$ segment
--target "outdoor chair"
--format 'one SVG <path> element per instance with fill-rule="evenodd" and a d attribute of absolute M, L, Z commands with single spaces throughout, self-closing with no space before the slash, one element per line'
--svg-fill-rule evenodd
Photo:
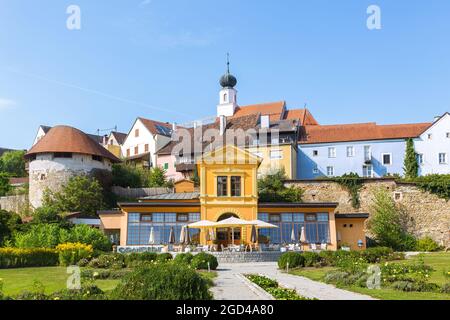
<path fill-rule="evenodd" d="M 320 245 L 320 249 L 323 250 L 327 250 L 327 243 L 323 243 Z"/>
<path fill-rule="evenodd" d="M 186 247 L 184 250 L 185 253 L 190 253 L 191 252 L 191 248 L 190 247 Z"/>
<path fill-rule="evenodd" d="M 207 252 L 209 252 L 209 246 L 208 245 L 204 245 L 202 248 L 202 251 Z"/>
<path fill-rule="evenodd" d="M 221 244 L 221 248 L 222 252 L 226 252 L 226 251 L 230 252 L 230 248 L 229 247 L 225 247 L 223 246 L 225 245 Z"/>
<path fill-rule="evenodd" d="M 313 244 L 310 244 L 310 248 L 313 252 L 317 251 L 317 245 L 315 243 L 311 243 Z"/>

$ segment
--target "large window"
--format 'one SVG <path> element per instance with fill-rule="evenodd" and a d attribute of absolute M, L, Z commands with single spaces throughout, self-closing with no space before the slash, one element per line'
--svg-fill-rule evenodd
<path fill-rule="evenodd" d="M 217 178 L 217 196 L 222 197 L 224 197 L 228 195 L 227 188 L 227 177 L 225 176 L 220 176 L 218 177 Z"/>
<path fill-rule="evenodd" d="M 234 197 L 240 197 L 241 195 L 241 177 L 239 176 L 232 176 L 231 179 L 231 196 Z"/>
<path fill-rule="evenodd" d="M 373 169 L 372 165 L 364 165 L 363 168 L 363 177 L 368 178 L 372 178 L 373 176 Z"/>
<path fill-rule="evenodd" d="M 278 226 L 278 228 L 268 229 L 260 229 L 259 231 L 260 241 L 276 244 L 292 243 L 292 230 L 294 230 L 294 234 L 296 238 L 296 242 L 299 242 L 301 234 L 302 226 L 304 229 L 304 235 L 307 243 L 330 243 L 329 224 L 328 213 L 316 213 L 312 214 L 298 213 L 282 213 L 280 214 L 258 213 L 258 219 L 265 221 Z"/>
<path fill-rule="evenodd" d="M 168 243 L 171 228 L 174 229 L 176 243 L 179 242 L 180 235 L 182 227 L 190 223 L 195 222 L 200 220 L 200 213 L 128 213 L 128 230 L 127 245 L 150 245 L 150 232 L 153 227 L 154 243 L 156 245 Z M 199 243 L 199 229 L 188 229 L 193 243 Z"/>
<path fill-rule="evenodd" d="M 328 157 L 331 158 L 336 158 L 336 148 L 334 147 L 329 147 L 328 150 Z"/>

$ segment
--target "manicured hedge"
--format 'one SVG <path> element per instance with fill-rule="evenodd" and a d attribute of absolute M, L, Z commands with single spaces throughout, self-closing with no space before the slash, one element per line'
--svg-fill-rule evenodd
<path fill-rule="evenodd" d="M 212 270 L 216 270 L 218 266 L 218 262 L 216 257 L 213 255 L 206 253 L 202 252 L 195 255 L 194 256 L 191 261 L 191 265 L 194 269 L 199 270 L 208 270 L 208 262 L 209 264 L 209 268 Z"/>
<path fill-rule="evenodd" d="M 131 273 L 125 276 L 119 285 L 112 291 L 111 295 L 112 299 L 127 300 L 210 300 L 212 297 L 208 290 L 208 284 L 206 280 L 194 270 L 183 264 L 168 263 L 158 264 L 160 263 L 143 267 L 139 267 Z"/>
<path fill-rule="evenodd" d="M 381 261 L 385 261 L 403 259 L 404 255 L 402 254 L 394 253 L 391 248 L 383 247 L 375 247 L 360 251 L 346 251 L 342 250 L 334 251 L 321 251 L 320 253 L 312 252 L 286 252 L 281 255 L 278 261 L 278 265 L 280 269 L 286 269 L 287 264 L 289 261 L 289 268 L 324 266 L 328 265 L 330 266 L 334 266 L 346 269 L 351 266 L 355 267 L 362 266 L 367 263 L 377 263 Z"/>
<path fill-rule="evenodd" d="M 58 265 L 59 258 L 59 254 L 57 250 L 53 249 L 35 248 L 30 249 L 12 248 L 0 248 L 0 268 L 10 268 L 31 267 L 54 266 Z"/>

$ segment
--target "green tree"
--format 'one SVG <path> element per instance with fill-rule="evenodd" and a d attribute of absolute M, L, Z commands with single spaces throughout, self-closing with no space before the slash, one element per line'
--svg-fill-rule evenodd
<path fill-rule="evenodd" d="M 194 166 L 193 173 L 191 178 L 194 183 L 194 186 L 198 187 L 200 184 L 200 178 L 199 178 L 197 165 L 195 164 Z"/>
<path fill-rule="evenodd" d="M 285 186 L 284 182 L 287 178 L 284 169 L 280 169 L 272 173 L 270 173 L 258 180 L 258 186 L 259 200 L 263 202 L 302 202 L 303 190 L 294 186 L 288 187 Z"/>
<path fill-rule="evenodd" d="M 131 165 L 127 164 L 114 164 L 112 168 L 112 183 L 114 186 L 118 186 L 126 188 L 128 187 L 133 188 L 138 188 L 143 186 L 142 178 L 143 176 L 143 170 Z"/>
<path fill-rule="evenodd" d="M 20 216 L 15 213 L 9 212 L 4 210 L 0 210 L 0 246 L 4 245 L 4 244 L 7 240 L 11 240 L 11 238 L 14 232 L 17 231 L 22 223 Z"/>
<path fill-rule="evenodd" d="M 27 174 L 25 168 L 25 158 L 24 160 L 25 151 L 8 151 L 3 154 L 0 158 L 0 171 L 5 172 L 14 177 L 26 177 Z"/>
<path fill-rule="evenodd" d="M 409 138 L 406 142 L 406 150 L 404 162 L 404 169 L 403 167 L 405 177 L 408 179 L 412 179 L 417 178 L 418 174 L 419 167 L 416 156 L 417 156 L 416 152 L 415 152 L 413 139 Z"/>
<path fill-rule="evenodd" d="M 152 167 L 148 172 L 146 181 L 145 185 L 150 188 L 159 187 L 166 187 L 168 186 L 168 182 L 166 178 L 166 172 L 163 168 L 159 167 Z"/>
<path fill-rule="evenodd" d="M 395 250 L 413 250 L 415 246 L 415 238 L 406 231 L 406 225 L 407 215 L 401 208 L 397 207 L 389 193 L 385 189 L 381 188 L 374 193 L 374 201 L 370 209 L 371 211 L 371 217 L 368 222 L 368 228 L 375 238 L 376 242 L 381 246 L 389 247 Z"/>
<path fill-rule="evenodd" d="M 80 212 L 86 215 L 95 216 L 97 211 L 104 208 L 103 191 L 101 185 L 96 179 L 83 175 L 70 178 L 69 182 L 66 184 L 60 192 L 53 192 L 47 189 L 44 193 L 43 202 L 43 206 L 53 208 L 59 212 Z"/>
<path fill-rule="evenodd" d="M 0 196 L 4 196 L 13 189 L 9 182 L 9 178 L 10 178 L 9 174 L 2 172 L 0 172 Z"/>

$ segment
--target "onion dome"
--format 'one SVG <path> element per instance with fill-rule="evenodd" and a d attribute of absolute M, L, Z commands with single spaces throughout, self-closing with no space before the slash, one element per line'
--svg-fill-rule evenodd
<path fill-rule="evenodd" d="M 220 79 L 220 85 L 224 88 L 233 88 L 235 87 L 237 83 L 237 79 L 230 73 L 229 66 L 230 65 L 229 60 L 229 56 L 227 53 L 227 71 Z"/>

